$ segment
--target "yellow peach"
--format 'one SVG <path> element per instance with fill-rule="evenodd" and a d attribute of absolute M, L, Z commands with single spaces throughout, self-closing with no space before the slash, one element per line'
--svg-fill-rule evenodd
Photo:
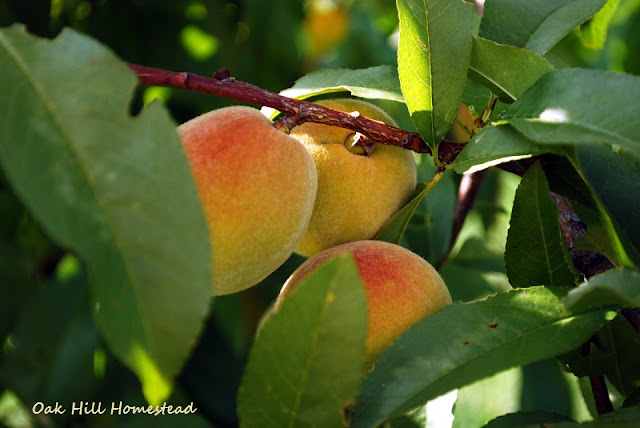
<path fill-rule="evenodd" d="M 474 129 L 474 120 L 468 108 L 464 103 L 460 103 L 454 121 L 451 126 L 448 133 L 445 138 L 446 140 L 456 142 L 468 142 L 472 137 L 472 133 Z"/>
<path fill-rule="evenodd" d="M 410 326 L 441 309 L 452 302 L 448 288 L 436 270 L 425 260 L 416 254 L 398 245 L 380 241 L 368 241 L 352 242 L 328 249 L 308 259 L 291 275 L 284 285 L 276 301 L 275 310 L 279 308 L 290 293 L 310 274 L 326 261 L 338 254 L 351 253 L 354 258 L 367 295 L 368 325 L 366 340 L 367 360 L 371 362 Z"/>
<path fill-rule="evenodd" d="M 233 293 L 255 285 L 279 267 L 291 254 L 302 237 L 310 219 L 316 193 L 317 177 L 313 161 L 303 146 L 296 140 L 272 127 L 271 121 L 254 108 L 235 106 L 215 110 L 195 118 L 179 126 L 178 131 L 182 141 L 208 222 L 213 250 L 214 294 L 220 295 Z"/>
<path fill-rule="evenodd" d="M 374 143 L 367 152 L 351 146 L 356 136 L 354 131 L 334 126 L 309 122 L 293 128 L 290 135 L 303 143 L 315 161 L 318 177 L 318 190 L 311 220 L 305 235 L 296 249 L 297 253 L 308 256 L 343 243 L 372 238 L 411 197 L 416 187 L 416 166 L 412 153 L 399 147 Z M 318 104 L 353 114 L 358 114 L 393 125 L 394 121 L 382 110 L 370 103 L 354 99 L 331 99 L 316 102 Z"/>

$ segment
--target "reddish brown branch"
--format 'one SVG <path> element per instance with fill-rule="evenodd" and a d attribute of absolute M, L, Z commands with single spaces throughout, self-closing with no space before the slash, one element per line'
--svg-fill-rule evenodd
<path fill-rule="evenodd" d="M 475 201 L 484 176 L 485 171 L 480 171 L 473 173 L 463 175 L 460 182 L 457 201 L 454 213 L 453 224 L 450 240 L 447 252 L 447 255 L 453 247 L 468 214 L 472 208 Z"/>
<path fill-rule="evenodd" d="M 366 136 L 371 140 L 382 144 L 395 145 L 420 153 L 431 153 L 430 149 L 421 137 L 416 133 L 406 131 L 363 116 L 355 116 L 309 102 L 282 96 L 247 83 L 235 80 L 226 69 L 218 70 L 212 78 L 186 72 L 174 72 L 132 64 L 128 65 L 135 72 L 141 84 L 171 87 L 185 89 L 233 99 L 241 102 L 274 108 L 287 116 L 285 124 L 289 129 L 305 122 L 314 122 L 346 128 L 359 132 Z"/>

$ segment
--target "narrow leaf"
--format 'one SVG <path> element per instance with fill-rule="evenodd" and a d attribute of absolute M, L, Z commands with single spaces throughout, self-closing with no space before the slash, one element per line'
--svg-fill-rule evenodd
<path fill-rule="evenodd" d="M 552 144 L 568 144 L 604 143 L 617 144 L 640 156 L 640 77 L 600 70 L 578 69 L 566 69 L 549 73 L 542 77 L 500 116 L 517 128 L 527 137 L 538 142 Z"/>
<path fill-rule="evenodd" d="M 631 307 L 640 307 L 640 271 L 633 269 L 620 268 L 610 270 L 601 274 L 592 277 L 586 282 L 574 289 L 563 299 L 563 303 L 569 308 L 573 310 L 583 310 L 589 308 L 593 308 L 613 305 L 617 305 Z"/>
<path fill-rule="evenodd" d="M 354 410 L 353 427 L 375 426 L 391 416 L 398 415 L 446 392 L 512 367 L 551 358 L 579 346 L 612 316 L 605 310 L 598 310 L 578 315 L 567 310 L 560 301 L 555 291 L 544 287 L 533 287 L 498 294 L 481 301 L 451 305 L 411 327 L 383 353 L 375 363 L 375 368 L 365 379 Z"/>
<path fill-rule="evenodd" d="M 403 235 L 416 210 L 431 188 L 427 183 L 421 183 L 423 182 L 417 184 L 414 194 L 410 202 L 394 215 L 389 221 L 376 235 L 374 239 L 398 244 L 402 238 Z"/>
<path fill-rule="evenodd" d="M 445 172 L 439 182 L 433 187 L 419 204 L 413 217 L 409 223 L 403 238 L 408 248 L 421 255 L 433 265 L 437 265 L 446 257 L 452 232 L 453 224 L 452 220 L 456 205 L 458 190 L 458 184 L 456 176 L 453 171 Z M 423 157 L 418 165 L 418 180 L 428 180 L 436 175 L 437 169 L 430 157 Z"/>
<path fill-rule="evenodd" d="M 158 403 L 168 396 L 172 377 L 178 373 L 194 344 L 208 309 L 212 282 L 208 230 L 193 180 L 172 120 L 157 103 L 134 119 L 128 117 L 129 102 L 137 81 L 130 70 L 109 51 L 87 37 L 67 29 L 54 41 L 34 39 L 15 26 L 0 32 L 0 67 L 3 71 L 0 88 L 6 99 L 0 106 L 0 163 L 14 189 L 49 234 L 60 244 L 76 251 L 88 264 L 95 319 L 109 347 L 140 378 L 147 400 Z"/>
<path fill-rule="evenodd" d="M 566 246 L 562 237 L 558 221 L 559 213 L 550 196 L 548 183 L 540 164 L 536 163 L 528 169 L 521 182 L 516 193 L 507 240 L 505 254 L 505 267 L 510 282 L 513 287 L 526 287 L 537 285 L 571 286 L 575 284 L 577 275 L 571 263 Z"/>
<path fill-rule="evenodd" d="M 397 0 L 400 24 L 398 56 L 398 69 L 401 87 L 412 119 L 418 131 L 430 147 L 435 148 L 448 130 L 455 116 L 464 89 L 471 51 L 472 31 L 474 11 L 472 5 L 459 0 Z"/>
<path fill-rule="evenodd" d="M 272 314 L 260 330 L 253 345 L 241 384 L 238 399 L 238 409 L 241 425 L 248 428 L 309 426 L 330 427 L 342 425 L 342 410 L 355 399 L 364 374 L 365 360 L 365 337 L 367 325 L 366 296 L 352 256 L 340 256 L 326 263 L 301 283 L 276 312 Z"/>
<path fill-rule="evenodd" d="M 436 173 L 432 180 L 426 183 L 420 182 L 416 187 L 412 200 L 407 204 L 397 213 L 389 221 L 377 234 L 375 239 L 394 243 L 399 243 L 406 229 L 416 210 L 425 197 L 442 178 L 444 171 Z"/>
<path fill-rule="evenodd" d="M 554 69 L 552 65 L 542 56 L 534 52 L 507 45 L 502 45 L 489 40 L 474 36 L 469 71 L 469 77 L 486 86 L 499 96 L 502 102 L 509 103 L 514 101 L 529 87 L 541 77 Z"/>
<path fill-rule="evenodd" d="M 503 44 L 507 44 L 525 48 L 539 53 L 544 54 L 571 31 L 597 13 L 605 5 L 606 0 L 540 0 L 533 2 L 526 0 L 486 0 L 483 17 L 480 28 L 480 36 Z"/>
<path fill-rule="evenodd" d="M 593 17 L 580 27 L 579 34 L 584 45 L 592 49 L 600 49 L 604 48 L 609 25 L 620 3 L 620 0 L 607 0 L 605 5 Z"/>

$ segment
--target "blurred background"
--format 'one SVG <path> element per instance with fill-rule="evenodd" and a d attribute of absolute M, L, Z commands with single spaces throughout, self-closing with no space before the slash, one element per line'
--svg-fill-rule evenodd
<path fill-rule="evenodd" d="M 297 78 L 321 68 L 363 68 L 384 64 L 395 65 L 398 21 L 395 2 L 384 0 L 196 0 L 192 1 L 120 0 L 5 0 L 0 2 L 0 27 L 22 22 L 30 32 L 51 39 L 68 26 L 102 42 L 125 61 L 169 70 L 211 75 L 219 68 L 229 68 L 233 77 L 276 92 L 291 87 Z M 144 403 L 137 379 L 105 350 L 91 317 L 85 268 L 82 263 L 49 240 L 13 193 L 0 170 L 0 300 L 0 393 L 0 427 L 63 426 L 145 426 L 146 421 L 132 417 L 119 419 L 95 417 L 53 419 L 31 415 L 30 405 L 37 401 L 72 399 L 95 401 L 125 400 L 129 403 Z M 422 203 L 405 236 L 404 244 L 440 267 L 456 301 L 469 301 L 508 287 L 502 259 L 512 201 L 519 178 L 498 170 L 485 173 L 476 203 L 450 253 L 451 223 L 460 177 L 450 172 Z M 290 273 L 303 261 L 296 255 L 260 285 L 248 291 L 215 299 L 208 323 L 196 349 L 179 377 L 171 402 L 194 402 L 199 412 L 179 423 L 184 427 L 236 427 L 235 396 L 256 326 Z M 586 67 L 640 74 L 640 0 L 619 0 L 609 31 L 604 44 L 590 46 L 578 29 L 568 35 L 546 57 L 557 67 Z M 560 386 L 551 394 L 547 388 L 546 398 L 561 411 L 571 407 L 574 414 L 585 413 L 570 391 L 578 386 L 567 381 L 554 361 L 490 379 L 488 383 L 471 386 L 458 394 L 457 426 L 474 426 L 470 418 L 492 411 L 481 400 L 490 391 L 521 391 L 519 402 L 508 404 L 506 397 L 501 403 L 512 408 L 536 408 L 540 403 L 527 403 L 527 392 L 549 387 L 539 384 L 540 373 Z M 139 87 L 130 104 L 133 114 L 155 99 L 165 103 L 178 124 L 213 109 L 235 103 L 231 100 L 164 87 Z M 404 129 L 413 129 L 403 103 L 379 102 Z M 420 157 L 420 181 L 428 181 L 435 172 L 429 157 Z M 483 98 L 482 90 L 470 86 L 465 96 Z M 64 290 L 52 292 L 52 284 L 65 284 Z"/>

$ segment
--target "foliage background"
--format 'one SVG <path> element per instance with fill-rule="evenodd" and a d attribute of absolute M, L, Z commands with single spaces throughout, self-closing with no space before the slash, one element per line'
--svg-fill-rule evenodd
<path fill-rule="evenodd" d="M 7 0 L 0 3 L 0 27 L 21 21 L 32 33 L 53 38 L 65 27 L 71 27 L 102 42 L 125 61 L 159 68 L 208 75 L 225 66 L 236 78 L 276 92 L 291 86 L 296 79 L 313 70 L 330 67 L 362 68 L 384 64 L 396 65 L 397 10 L 393 2 L 378 0 L 327 2 L 336 7 L 322 24 L 318 32 L 310 3 L 297 0 L 194 1 L 34 0 Z M 0 358 L 0 426 L 34 426 L 48 423 L 29 414 L 32 402 L 72 400 L 144 402 L 138 379 L 112 356 L 101 341 L 89 309 L 85 265 L 49 238 L 13 193 L 0 170 L 0 339 L 5 340 Z M 486 175 L 477 201 L 449 257 L 445 260 L 458 177 L 450 172 L 418 209 L 433 227 L 409 229 L 404 243 L 437 265 L 449 284 L 458 284 L 451 290 L 454 300 L 467 301 L 507 287 L 503 258 L 509 215 L 519 177 L 492 170 Z M 237 426 L 235 397 L 258 321 L 275 297 L 286 277 L 302 260 L 296 255 L 263 283 L 243 293 L 217 298 L 197 346 L 179 377 L 171 401 L 181 403 L 196 402 L 199 412 L 179 423 L 185 426 Z M 570 414 L 580 421 L 591 418 L 574 379 L 562 372 L 554 360 L 513 369 L 459 390 L 455 426 L 471 426 L 511 410 L 544 410 Z M 606 45 L 600 50 L 586 48 L 574 30 L 546 56 L 558 68 L 578 66 L 640 74 L 640 0 L 622 0 L 610 27 Z M 133 114 L 157 97 L 163 101 L 178 124 L 211 109 L 234 103 L 228 100 L 176 89 L 140 87 L 130 105 Z M 122 420 L 92 418 L 69 421 L 70 427 L 88 423 L 103 426 L 142 425 L 135 417 Z M 380 102 L 406 130 L 413 128 L 403 104 Z M 14 337 L 29 337 L 28 352 L 19 359 L 7 356 Z M 434 174 L 429 159 L 425 157 L 419 172 L 424 182 Z M 493 408 L 482 398 L 497 392 L 505 396 L 493 396 Z"/>

